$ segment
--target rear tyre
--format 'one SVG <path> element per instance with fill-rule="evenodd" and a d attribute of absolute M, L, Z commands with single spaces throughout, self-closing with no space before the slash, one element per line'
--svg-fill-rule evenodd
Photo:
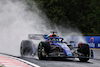
<path fill-rule="evenodd" d="M 31 56 L 33 55 L 33 51 L 32 42 L 28 40 L 24 40 L 26 41 L 22 41 L 20 49 L 20 52 L 22 57 Z"/>
<path fill-rule="evenodd" d="M 46 55 L 48 55 L 50 47 L 49 43 L 47 42 L 40 42 L 38 48 L 38 58 L 41 60 L 46 60 L 46 58 L 47 60 Z"/>
<path fill-rule="evenodd" d="M 90 53 L 90 49 L 88 44 L 81 43 L 83 44 L 79 44 L 78 48 L 78 52 L 82 53 L 83 55 L 79 56 L 79 60 L 82 62 L 87 62 L 89 59 Z M 83 58 L 81 57 L 83 56 Z M 85 58 L 84 59 L 84 57 L 85 57 Z"/>

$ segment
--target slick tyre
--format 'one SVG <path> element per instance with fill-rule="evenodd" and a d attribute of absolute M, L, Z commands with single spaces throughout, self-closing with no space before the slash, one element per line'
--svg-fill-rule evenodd
<path fill-rule="evenodd" d="M 24 40 L 26 41 L 22 41 L 20 49 L 21 56 L 23 57 L 28 56 L 32 56 L 33 55 L 33 51 L 32 42 L 28 40 Z"/>
<path fill-rule="evenodd" d="M 82 53 L 84 56 L 85 57 L 87 58 L 80 58 L 78 59 L 82 62 L 87 62 L 89 59 L 90 53 L 90 49 L 88 44 L 87 44 L 81 43 L 83 44 L 79 44 L 78 48 L 78 52 Z"/>
<path fill-rule="evenodd" d="M 48 42 L 40 42 L 38 48 L 38 58 L 41 60 L 46 60 L 47 59 L 46 55 L 48 55 L 50 48 L 50 46 Z"/>

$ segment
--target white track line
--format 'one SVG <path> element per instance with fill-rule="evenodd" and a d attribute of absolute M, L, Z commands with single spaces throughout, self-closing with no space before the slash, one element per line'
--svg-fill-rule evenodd
<path fill-rule="evenodd" d="M 40 67 L 40 66 L 30 62 L 26 61 L 25 60 L 13 57 L 11 57 L 15 59 L 23 62 L 35 67 Z"/>
<path fill-rule="evenodd" d="M 30 65 L 31 66 L 36 67 L 40 67 L 40 66 L 35 64 L 22 59 L 10 56 L 6 55 L 3 55 L 17 60 L 18 60 L 25 63 Z"/>

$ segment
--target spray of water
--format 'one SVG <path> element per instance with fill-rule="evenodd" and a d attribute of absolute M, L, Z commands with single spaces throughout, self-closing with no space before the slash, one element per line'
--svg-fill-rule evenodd
<path fill-rule="evenodd" d="M 82 33 L 76 28 L 74 28 L 74 29 L 70 27 L 71 28 L 67 28 L 67 29 L 60 26 L 55 26 L 55 28 L 58 33 L 58 35 L 62 36 L 64 38 L 64 42 L 65 41 L 69 43 L 68 44 L 71 44 L 69 42 L 72 41 L 74 41 L 74 42 L 77 47 L 80 42 L 82 43 L 86 43 L 85 39 L 83 37 Z"/>
<path fill-rule="evenodd" d="M 20 55 L 20 45 L 21 41 L 28 38 L 28 34 L 32 33 L 34 34 L 38 33 L 39 34 L 48 32 L 46 30 L 46 20 L 41 17 L 40 18 L 40 13 L 41 11 L 37 9 L 37 8 L 34 4 L 34 11 L 32 12 L 28 10 L 27 9 L 27 5 L 20 1 L 16 0 L 17 1 L 11 0 L 0 0 L 0 52 L 5 53 L 11 54 L 14 55 Z"/>
<path fill-rule="evenodd" d="M 46 26 L 47 21 L 48 20 L 44 18 L 46 18 L 41 12 L 35 5 L 34 3 L 34 7 L 32 12 L 28 10 L 28 8 L 26 4 L 19 0 L 0 0 L 0 51 L 1 53 L 5 53 L 19 56 L 20 54 L 20 45 L 21 41 L 26 39 L 28 38 L 28 34 L 32 33 L 35 34 L 43 34 L 48 33 L 50 32 L 50 28 L 49 31 Z M 64 36 L 64 37 L 66 41 L 71 40 L 71 38 L 70 40 L 72 34 L 76 34 L 71 32 L 73 31 L 69 32 L 68 30 L 64 29 L 61 28 L 61 30 L 57 29 L 59 28 L 55 26 L 55 30 L 59 33 L 58 35 Z M 65 34 L 62 34 L 62 29 L 63 30 L 68 32 L 63 32 Z M 81 37 L 80 37 L 82 41 L 83 40 L 84 41 Z M 78 40 L 79 42 L 80 40 L 80 39 Z"/>

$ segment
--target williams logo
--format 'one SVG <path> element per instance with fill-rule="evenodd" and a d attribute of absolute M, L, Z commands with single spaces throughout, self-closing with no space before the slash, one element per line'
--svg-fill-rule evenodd
<path fill-rule="evenodd" d="M 89 43 L 94 43 L 94 38 L 92 36 L 89 41 Z"/>
<path fill-rule="evenodd" d="M 89 40 L 89 43 L 88 43 L 90 47 L 94 47 L 93 48 L 95 47 L 94 38 L 95 37 L 91 37 Z"/>

